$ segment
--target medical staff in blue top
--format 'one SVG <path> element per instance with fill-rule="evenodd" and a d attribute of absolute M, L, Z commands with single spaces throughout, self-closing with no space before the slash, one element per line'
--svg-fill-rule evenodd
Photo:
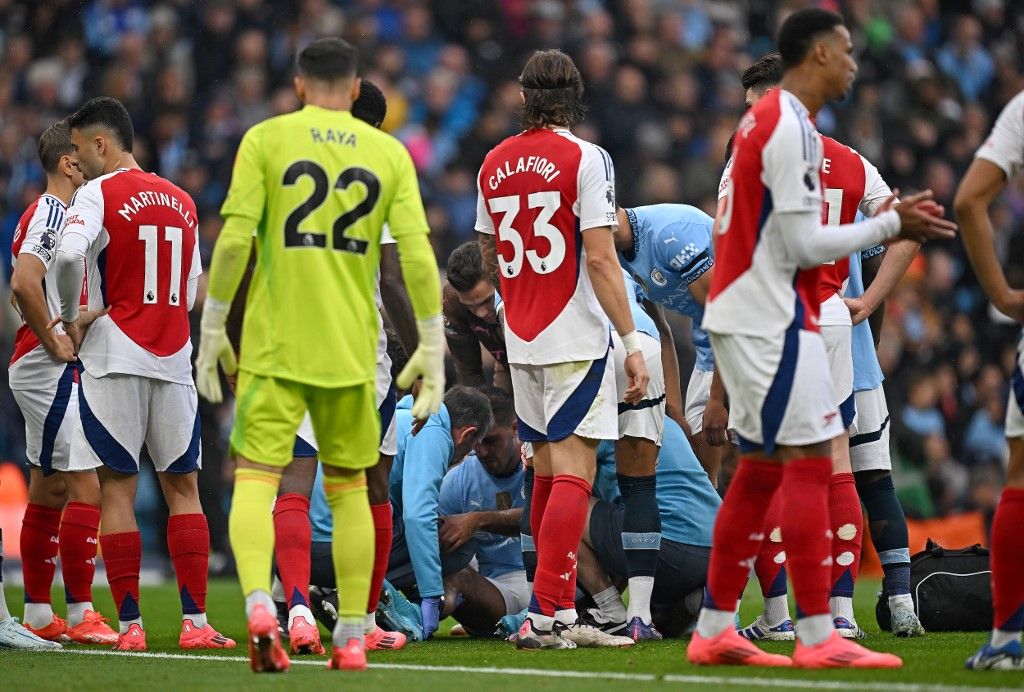
<path fill-rule="evenodd" d="M 651 605 L 654 626 L 666 636 L 679 636 L 694 619 L 699 609 L 701 591 L 705 583 L 714 523 L 721 500 L 692 450 L 682 429 L 672 420 L 666 417 L 664 443 L 659 454 L 656 472 L 658 505 L 661 516 L 661 545 Z M 587 615 L 607 632 L 625 626 L 625 609 L 617 585 L 621 585 L 625 574 L 625 552 L 620 541 L 625 511 L 620 503 L 614 475 L 614 446 L 603 441 L 598 447 L 598 470 L 590 512 L 579 559 L 579 580 L 592 595 L 598 606 Z"/>
<path fill-rule="evenodd" d="M 442 520 L 439 535 L 442 555 L 452 553 L 471 543 L 476 563 L 453 575 L 445 577 L 446 599 L 457 599 L 459 604 L 452 614 L 472 636 L 492 636 L 499 619 L 508 614 L 518 613 L 527 607 L 531 594 L 520 548 L 519 523 L 523 513 L 524 466 L 521 457 L 513 397 L 503 389 L 487 386 L 480 389 L 490 401 L 494 425 L 476 446 L 475 452 L 448 472 L 441 486 L 440 509 Z"/>
<path fill-rule="evenodd" d="M 724 445 L 728 442 L 728 413 L 725 409 L 725 389 L 714 376 L 714 360 L 708 335 L 700 327 L 714 262 L 712 236 L 713 218 L 696 207 L 679 204 L 660 204 L 618 210 L 618 226 L 615 232 L 615 242 L 620 263 L 643 289 L 646 309 L 655 317 L 660 334 L 666 386 L 666 413 L 691 435 L 698 458 L 715 485 Z M 685 402 L 681 393 L 679 366 L 671 333 L 664 312 L 665 308 L 690 317 L 691 337 L 695 352 L 695 365 L 689 379 Z"/>

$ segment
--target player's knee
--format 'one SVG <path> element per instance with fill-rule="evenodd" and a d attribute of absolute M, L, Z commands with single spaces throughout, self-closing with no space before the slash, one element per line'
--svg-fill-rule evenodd
<path fill-rule="evenodd" d="M 67 500 L 97 506 L 101 504 L 102 497 L 98 478 L 96 474 L 90 471 L 82 472 L 67 473 L 65 479 L 68 491 Z"/>
<path fill-rule="evenodd" d="M 317 469 L 317 461 L 315 457 L 296 457 L 293 461 L 285 470 L 282 476 L 279 491 L 280 495 L 292 493 L 302 495 L 307 498 L 311 496 Z"/>
<path fill-rule="evenodd" d="M 62 473 L 45 476 L 41 473 L 32 472 L 29 489 L 29 503 L 53 509 L 62 509 L 67 499 L 67 485 Z"/>

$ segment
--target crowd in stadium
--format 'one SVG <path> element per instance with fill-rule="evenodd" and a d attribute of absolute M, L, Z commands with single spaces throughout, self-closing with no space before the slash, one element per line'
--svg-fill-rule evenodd
<path fill-rule="evenodd" d="M 0 245 L 9 246 L 15 222 L 44 183 L 33 144 L 42 126 L 68 113 L 89 94 L 108 93 L 125 103 L 137 128 L 135 153 L 142 166 L 178 183 L 197 200 L 203 257 L 207 261 L 221 224 L 219 213 L 238 141 L 249 125 L 297 106 L 290 79 L 295 50 L 318 35 L 341 34 L 359 48 L 362 73 L 382 87 L 390 103 L 384 127 L 405 142 L 417 167 L 437 255 L 441 264 L 452 248 L 473 236 L 476 167 L 491 144 L 516 130 L 517 75 L 527 53 L 540 46 L 560 45 L 578 61 L 586 83 L 589 114 L 578 133 L 608 150 L 617 165 L 619 199 L 628 205 L 669 201 L 694 204 L 711 213 L 727 140 L 744 105 L 737 75 L 769 48 L 778 13 L 803 2 L 632 1 L 396 2 L 307 0 L 293 5 L 259 0 L 148 3 L 132 0 L 94 0 L 73 25 L 63 19 L 70 2 L 9 2 L 0 11 L 0 152 Z M 1022 87 L 1019 59 L 1023 11 L 1017 3 L 988 0 L 960 4 L 927 0 L 887 3 L 864 1 L 844 4 L 860 67 L 855 91 L 845 103 L 826 107 L 817 120 L 820 130 L 850 143 L 878 165 L 885 179 L 907 192 L 928 186 L 949 210 L 955 186 L 1002 105 Z M 897 458 L 897 483 L 908 514 L 922 516 L 993 507 L 1001 485 L 1006 375 L 1013 364 L 1013 328 L 992 312 L 967 267 L 962 245 L 955 241 L 927 247 L 889 305 L 879 353 L 886 375 Z M 204 501 L 219 548 L 225 548 L 223 524 L 215 520 L 230 493 L 222 469 L 231 409 L 204 406 Z M 1016 181 L 993 211 L 1004 254 L 1020 250 L 1024 192 Z M 17 460 L 24 455 L 23 426 L 4 383 L 0 424 L 0 459 Z M 691 359 L 687 331 L 673 322 L 684 363 Z M 15 315 L 5 314 L 3 348 L 10 348 Z"/>

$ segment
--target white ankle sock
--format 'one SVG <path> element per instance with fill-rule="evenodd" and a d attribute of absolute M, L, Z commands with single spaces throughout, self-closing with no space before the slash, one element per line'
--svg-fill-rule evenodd
<path fill-rule="evenodd" d="M 143 622 L 141 618 L 135 618 L 137 619 L 127 620 L 128 621 L 123 620 L 119 621 L 119 634 L 126 634 L 128 631 L 131 625 L 136 624 L 144 629 Z"/>
<path fill-rule="evenodd" d="M 364 634 L 370 634 L 376 629 L 377 625 L 375 617 L 375 612 L 366 613 L 366 617 L 364 627 Z"/>
<path fill-rule="evenodd" d="M 853 607 L 853 599 L 848 597 L 830 597 L 830 608 L 833 618 L 838 617 L 843 617 L 852 623 L 856 623 Z"/>
<path fill-rule="evenodd" d="M 790 618 L 788 599 L 788 595 L 782 595 L 778 596 L 770 597 L 764 599 L 764 620 L 771 628 L 779 625 Z"/>
<path fill-rule="evenodd" d="M 576 622 L 578 618 L 578 614 L 574 607 L 570 609 L 557 610 L 555 613 L 554 620 L 562 624 L 570 625 Z"/>
<path fill-rule="evenodd" d="M 699 636 L 705 639 L 709 639 L 717 636 L 726 630 L 731 627 L 735 627 L 735 611 L 731 611 L 715 610 L 707 608 L 702 608 L 698 617 L 697 624 L 697 632 Z"/>
<path fill-rule="evenodd" d="M 93 610 L 93 604 L 90 602 L 81 602 L 77 603 L 67 603 L 67 624 L 72 627 L 81 623 L 84 619 L 86 611 Z"/>
<path fill-rule="evenodd" d="M 897 605 L 901 605 L 913 611 L 914 607 L 913 600 L 910 594 L 902 594 L 900 595 L 890 595 L 888 598 L 888 603 L 891 609 Z"/>
<path fill-rule="evenodd" d="M 356 639 L 363 643 L 364 639 L 364 632 L 365 620 L 362 618 L 339 618 L 332 633 L 332 641 L 334 646 L 339 648 L 345 646 L 350 639 Z"/>
<path fill-rule="evenodd" d="M 208 624 L 206 612 L 202 613 L 196 614 L 182 614 L 182 620 L 190 620 L 194 626 L 200 628 L 204 627 Z"/>
<path fill-rule="evenodd" d="M 834 631 L 834 626 L 831 615 L 825 614 L 799 618 L 796 625 L 796 634 L 805 646 L 813 646 L 822 643 L 829 639 Z"/>
<path fill-rule="evenodd" d="M 602 616 L 609 622 L 622 622 L 626 620 L 626 608 L 618 591 L 614 586 L 612 586 L 592 596 Z M 632 602 L 632 590 L 630 599 Z"/>
<path fill-rule="evenodd" d="M 251 617 L 253 609 L 256 605 L 263 605 L 270 614 L 276 614 L 276 606 L 272 597 L 268 592 L 261 590 L 257 590 L 250 593 L 245 600 L 245 609 L 247 617 Z"/>
<path fill-rule="evenodd" d="M 38 629 L 47 626 L 53 619 L 53 611 L 50 603 L 26 603 L 24 610 L 24 623 Z"/>
<path fill-rule="evenodd" d="M 1009 631 L 998 629 L 993 629 L 991 639 L 991 643 L 994 648 L 999 648 L 1014 641 L 1018 641 L 1021 640 L 1022 631 Z"/>
<path fill-rule="evenodd" d="M 651 624 L 650 604 L 654 586 L 654 576 L 648 576 L 629 577 L 628 584 L 629 601 L 626 618 L 629 622 L 635 617 L 640 617 L 644 623 Z"/>
<path fill-rule="evenodd" d="M 293 607 L 289 610 L 288 619 L 288 625 L 290 629 L 293 626 L 294 622 L 297 617 L 304 617 L 307 623 L 315 625 L 315 619 L 309 607 L 301 604 Z"/>

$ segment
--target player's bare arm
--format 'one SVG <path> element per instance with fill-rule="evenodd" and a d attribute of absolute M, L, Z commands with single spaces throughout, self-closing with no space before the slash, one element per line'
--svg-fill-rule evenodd
<path fill-rule="evenodd" d="M 906 239 L 892 242 L 883 256 L 877 272 L 861 298 L 848 298 L 844 300 L 850 309 L 853 325 L 861 323 L 875 313 L 889 297 L 917 254 L 921 244 L 913 240 Z"/>
<path fill-rule="evenodd" d="M 486 276 L 488 276 L 496 291 L 500 294 L 500 273 L 499 269 L 495 235 L 481 232 L 477 233 L 483 260 L 484 268 Z"/>
<path fill-rule="evenodd" d="M 504 510 L 472 512 L 442 517 L 438 532 L 442 553 L 450 552 L 460 547 L 470 540 L 477 531 L 484 531 L 501 535 L 518 537 L 520 534 L 519 523 L 523 513 L 522 507 Z"/>
<path fill-rule="evenodd" d="M 46 268 L 43 262 L 33 255 L 25 253 L 16 263 L 11 280 L 11 290 L 23 319 L 37 337 L 49 355 L 55 359 L 66 362 L 76 361 L 75 348 L 70 337 L 65 334 L 59 334 L 52 329 L 51 317 L 48 313 L 43 285 L 43 279 L 46 273 Z"/>
<path fill-rule="evenodd" d="M 384 309 L 402 344 L 407 353 L 413 353 L 418 345 L 418 336 L 415 319 L 407 291 L 401 279 L 401 271 L 397 249 L 393 243 L 381 244 L 380 269 L 380 285 L 381 299 Z"/>
<path fill-rule="evenodd" d="M 641 349 L 634 341 L 637 337 L 627 298 L 621 269 L 617 261 L 611 227 L 588 228 L 582 235 L 586 257 L 586 265 L 597 299 L 623 341 L 627 352 L 625 367 L 629 383 L 624 396 L 625 403 L 635 403 L 645 396 L 649 379 Z"/>
<path fill-rule="evenodd" d="M 955 215 L 962 227 L 963 240 L 970 262 L 983 289 L 997 310 L 1019 321 L 1024 319 L 1024 290 L 1011 288 L 1008 284 L 1002 267 L 995 252 L 993 227 L 987 209 L 1007 185 L 1006 175 L 1000 167 L 985 159 L 976 159 L 971 164 L 957 192 L 954 203 Z"/>
<path fill-rule="evenodd" d="M 711 281 L 713 274 L 713 268 L 710 268 L 689 284 L 688 289 L 690 293 L 697 302 L 702 305 L 705 303 L 711 285 Z"/>
<path fill-rule="evenodd" d="M 648 300 L 643 300 L 642 307 L 653 320 L 658 330 L 661 344 L 661 358 L 665 381 L 665 392 L 666 414 L 682 427 L 689 437 L 691 432 L 685 418 L 679 364 L 673 336 L 665 314 L 664 308 Z"/>

